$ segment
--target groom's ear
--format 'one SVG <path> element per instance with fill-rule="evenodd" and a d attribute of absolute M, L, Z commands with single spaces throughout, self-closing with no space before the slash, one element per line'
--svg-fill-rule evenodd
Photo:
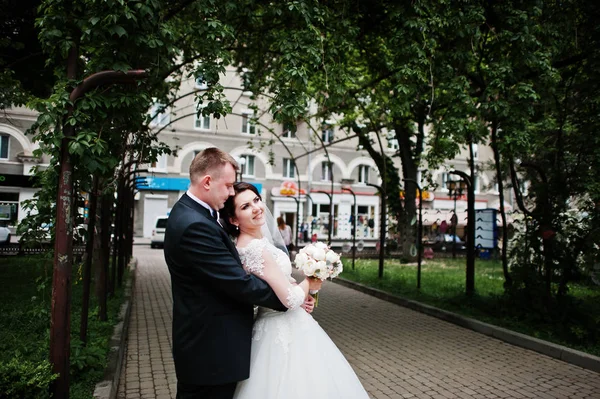
<path fill-rule="evenodd" d="M 201 185 L 207 190 L 209 189 L 213 179 L 212 178 L 210 175 L 203 175 L 199 180 Z"/>

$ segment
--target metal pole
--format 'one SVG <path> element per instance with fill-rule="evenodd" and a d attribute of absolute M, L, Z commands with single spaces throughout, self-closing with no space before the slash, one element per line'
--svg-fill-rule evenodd
<path fill-rule="evenodd" d="M 455 191 L 451 194 L 453 195 L 454 203 L 454 217 L 453 222 L 454 220 L 453 227 L 453 241 L 452 256 L 454 260 L 456 257 L 456 232 L 458 220 L 458 218 L 456 214 L 456 204 L 458 191 Z"/>
<path fill-rule="evenodd" d="M 356 196 L 352 189 L 346 187 L 342 187 L 342 191 L 347 191 L 351 193 L 353 197 L 353 209 L 352 213 L 353 223 L 353 229 L 354 229 L 352 237 L 352 270 L 356 269 L 355 268 L 356 248 L 356 234 L 357 230 L 356 211 Z"/>
<path fill-rule="evenodd" d="M 415 180 L 406 178 L 404 181 L 413 183 L 416 187 L 419 193 L 419 205 L 418 209 L 419 213 L 419 220 L 417 228 L 417 259 L 418 263 L 417 274 L 417 288 L 420 289 L 421 287 L 421 280 L 422 258 L 422 197 L 422 190 L 419 184 Z"/>

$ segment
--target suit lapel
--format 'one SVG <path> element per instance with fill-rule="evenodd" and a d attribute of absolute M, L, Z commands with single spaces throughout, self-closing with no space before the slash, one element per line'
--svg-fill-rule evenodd
<path fill-rule="evenodd" d="M 189 207 L 193 208 L 194 209 L 203 215 L 214 223 L 221 228 L 223 228 L 221 226 L 216 219 L 212 217 L 210 210 L 209 210 L 201 205 L 186 194 L 184 192 L 184 194 L 180 199 L 180 201 Z"/>
<path fill-rule="evenodd" d="M 213 223 L 219 227 L 221 234 L 225 236 L 224 242 L 228 247 L 230 251 L 238 261 L 241 265 L 241 263 L 237 249 L 232 241 L 229 236 L 215 218 L 213 218 L 210 211 L 206 208 L 201 205 L 186 194 L 185 194 L 179 199 L 183 204 L 195 210 L 203 215 Z"/>

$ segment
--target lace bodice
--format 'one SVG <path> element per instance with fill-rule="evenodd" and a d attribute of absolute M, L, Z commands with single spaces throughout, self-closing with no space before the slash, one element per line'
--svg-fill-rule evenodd
<path fill-rule="evenodd" d="M 243 265 L 245 270 L 265 279 L 278 296 L 282 303 L 290 309 L 294 309 L 300 306 L 304 302 L 305 294 L 301 287 L 291 284 L 291 276 L 292 268 L 290 260 L 286 253 L 272 245 L 266 238 L 252 240 L 247 246 L 241 248 L 237 248 Z M 264 262 L 269 256 L 275 262 Z M 279 270 L 271 270 L 276 267 Z M 270 276 L 264 276 L 267 272 Z"/>
<path fill-rule="evenodd" d="M 259 275 L 263 275 L 264 261 L 262 251 L 266 249 L 273 257 L 283 273 L 287 277 L 291 277 L 292 267 L 289 258 L 285 253 L 268 242 L 267 238 L 260 239 L 254 239 L 245 248 L 237 248 L 244 268 L 249 272 Z"/>

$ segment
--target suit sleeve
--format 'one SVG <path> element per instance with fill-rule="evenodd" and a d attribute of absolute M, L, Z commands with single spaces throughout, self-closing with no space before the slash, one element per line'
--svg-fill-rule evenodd
<path fill-rule="evenodd" d="M 193 268 L 195 273 L 201 276 L 203 280 L 225 294 L 241 302 L 258 305 L 278 310 L 287 310 L 266 282 L 251 274 L 247 274 L 224 242 L 219 231 L 212 229 L 204 223 L 196 222 L 188 226 L 181 238 L 179 249 L 187 265 Z"/>

